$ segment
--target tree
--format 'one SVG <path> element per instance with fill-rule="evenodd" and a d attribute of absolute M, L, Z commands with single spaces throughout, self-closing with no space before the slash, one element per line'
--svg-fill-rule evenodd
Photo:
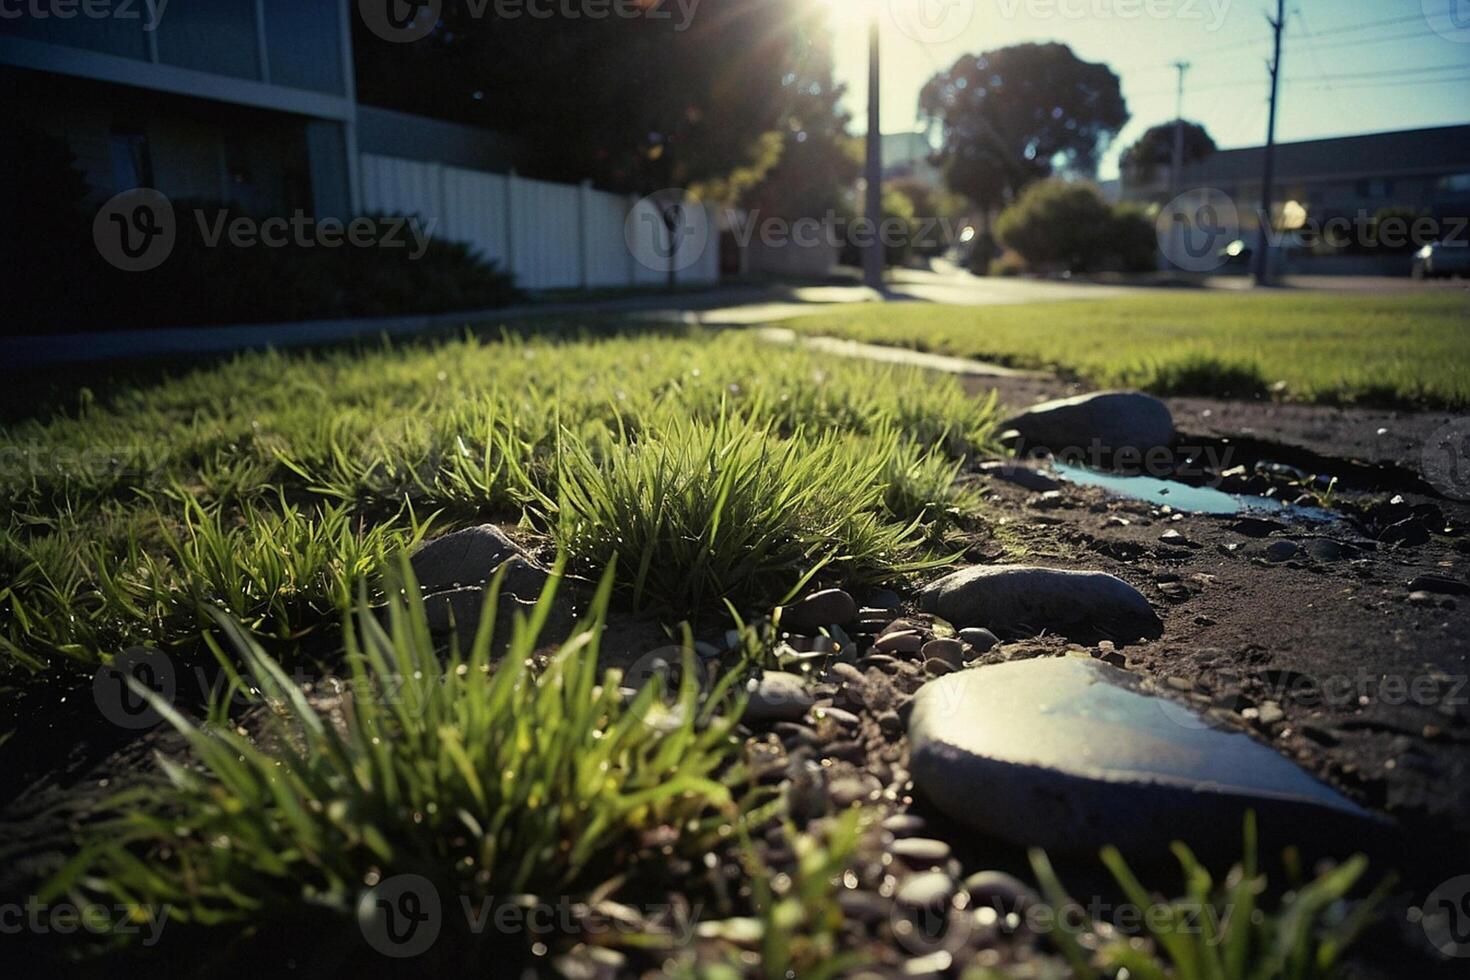
<path fill-rule="evenodd" d="M 439 20 L 428 36 L 411 43 L 384 42 L 354 17 L 358 97 L 366 103 L 488 128 L 513 136 L 521 147 L 518 164 L 525 173 L 556 181 L 590 180 L 608 190 L 648 193 L 661 188 L 705 185 L 715 194 L 738 196 L 755 188 L 786 158 L 820 157 L 845 135 L 846 117 L 836 109 L 843 93 L 833 80 L 825 7 L 817 0 L 704 0 L 687 20 L 673 3 L 649 9 L 654 16 L 593 18 L 497 16 L 500 6 L 465 0 L 444 0 Z"/>
<path fill-rule="evenodd" d="M 1168 122 L 1151 127 L 1121 155 L 1120 170 L 1124 178 L 1131 184 L 1146 184 L 1151 182 L 1160 168 L 1172 166 L 1175 140 L 1175 122 Z M 1217 150 L 1216 144 L 1202 124 L 1186 121 L 1183 124 L 1183 162 L 1187 164 L 1201 161 Z"/>
<path fill-rule="evenodd" d="M 1101 153 L 1129 117 L 1116 74 L 1105 65 L 1080 61 L 1067 45 L 1028 43 L 961 57 L 949 70 L 939 73 L 926 84 L 920 95 L 920 112 L 943 128 L 943 144 L 939 156 L 951 188 L 971 199 L 984 215 L 1001 207 L 1032 182 L 1059 173 L 1092 176 Z"/>

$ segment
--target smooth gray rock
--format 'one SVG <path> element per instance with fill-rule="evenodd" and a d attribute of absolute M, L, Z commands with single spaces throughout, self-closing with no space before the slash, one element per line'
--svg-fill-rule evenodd
<path fill-rule="evenodd" d="M 968 644 L 979 653 L 987 652 L 1000 642 L 993 632 L 988 629 L 977 627 L 969 627 L 959 631 L 958 635 L 961 641 Z"/>
<path fill-rule="evenodd" d="M 964 644 L 960 641 L 952 638 L 937 638 L 924 644 L 920 652 L 921 660 L 937 660 L 949 663 L 952 667 L 959 667 L 963 665 Z"/>
<path fill-rule="evenodd" d="M 512 557 L 527 558 L 526 553 L 494 524 L 486 524 L 449 533 L 424 544 L 409 559 L 421 589 L 428 593 L 484 583 L 503 562 Z"/>
<path fill-rule="evenodd" d="M 847 625 L 857 618 L 858 610 L 856 602 L 849 593 L 839 589 L 828 589 L 811 594 L 783 611 L 780 625 L 791 632 L 802 634 L 813 633 L 819 628 L 832 625 Z"/>
<path fill-rule="evenodd" d="M 748 687 L 749 697 L 744 719 L 748 721 L 800 721 L 815 702 L 806 688 L 803 678 L 794 674 L 767 670 L 758 681 L 752 680 Z"/>
<path fill-rule="evenodd" d="M 1174 437 L 1172 415 L 1164 402 L 1152 396 L 1137 392 L 1116 391 L 1094 393 L 1046 402 L 1032 407 L 1001 424 L 1000 429 L 1012 429 L 1019 433 L 1023 453 L 1043 446 L 1060 455 L 1079 450 L 1085 455 L 1095 448 L 1106 452 L 1126 448 L 1142 451 L 1171 444 Z"/>
<path fill-rule="evenodd" d="M 1033 468 L 1010 461 L 990 461 L 981 464 L 979 470 L 987 476 L 1015 484 L 1033 492 L 1044 492 L 1060 490 L 1061 485 L 1059 481 Z"/>
<path fill-rule="evenodd" d="M 1073 637 L 1098 636 L 1129 639 L 1159 634 L 1160 622 L 1145 598 L 1129 584 L 1109 574 L 1093 571 L 1074 571 L 1015 565 L 975 566 L 955 572 L 927 586 L 919 595 L 924 610 L 941 616 L 960 627 L 984 626 L 1001 635 L 1034 636 L 1044 631 Z"/>
<path fill-rule="evenodd" d="M 1135 676 L 1088 658 L 1064 658 L 1017 661 L 960 672 L 927 683 L 915 695 L 909 726 L 912 774 L 916 787 L 950 818 L 976 832 L 1055 852 L 1095 855 L 1099 847 L 1112 842 L 1129 855 L 1164 856 L 1171 841 L 1182 840 L 1205 855 L 1238 856 L 1244 814 L 1255 809 L 1264 840 L 1353 849 L 1366 846 L 1389 825 L 1266 746 L 1241 733 L 1220 730 L 1189 707 L 1142 692 Z"/>

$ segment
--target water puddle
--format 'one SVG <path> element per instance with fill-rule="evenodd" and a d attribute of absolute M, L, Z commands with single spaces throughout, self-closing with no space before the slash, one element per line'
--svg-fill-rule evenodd
<path fill-rule="evenodd" d="M 1050 466 L 1059 477 L 1071 483 L 1098 487 L 1116 495 L 1144 501 L 1157 505 L 1167 505 L 1178 511 L 1216 515 L 1272 515 L 1282 518 L 1318 522 L 1339 521 L 1340 515 L 1323 508 L 1286 503 L 1271 498 L 1245 494 L 1234 494 L 1209 487 L 1201 487 L 1142 475 L 1132 476 L 1091 469 L 1054 460 Z"/>

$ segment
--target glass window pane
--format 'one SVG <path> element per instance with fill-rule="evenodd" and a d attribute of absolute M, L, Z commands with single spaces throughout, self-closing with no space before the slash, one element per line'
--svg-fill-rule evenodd
<path fill-rule="evenodd" d="M 252 79 L 260 78 L 255 0 L 211 0 L 206 3 L 170 2 L 157 29 L 160 61 L 167 64 L 219 74 Z"/>
<path fill-rule="evenodd" d="M 343 65 L 341 55 L 341 33 L 336 0 L 264 0 L 266 43 L 271 82 L 278 85 L 343 95 Z"/>

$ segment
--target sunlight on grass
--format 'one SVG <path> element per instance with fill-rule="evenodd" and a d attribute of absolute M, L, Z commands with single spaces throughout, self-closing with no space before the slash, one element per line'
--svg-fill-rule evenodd
<path fill-rule="evenodd" d="M 1056 369 L 1102 386 L 1138 387 L 1164 394 L 1253 397 L 1282 382 L 1286 398 L 1309 402 L 1459 407 L 1470 404 L 1470 360 L 1465 354 L 1470 323 L 1470 297 L 1460 291 L 1350 295 L 1289 292 L 1250 294 L 1173 290 L 1107 299 L 1008 306 L 958 307 L 917 304 L 844 307 L 786 323 L 795 330 L 994 361 L 1015 367 Z"/>

